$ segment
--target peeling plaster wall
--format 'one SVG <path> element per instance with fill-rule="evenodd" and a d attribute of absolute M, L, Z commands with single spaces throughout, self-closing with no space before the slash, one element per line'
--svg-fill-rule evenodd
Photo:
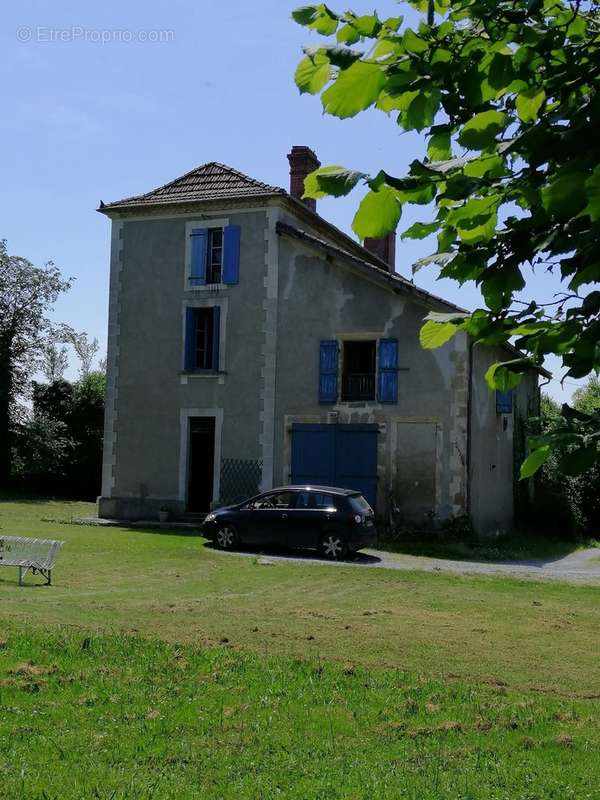
<path fill-rule="evenodd" d="M 431 517 L 443 518 L 464 511 L 466 496 L 466 457 L 468 368 L 466 338 L 457 337 L 438 351 L 424 351 L 417 338 L 428 308 L 371 281 L 338 263 L 331 263 L 308 246 L 282 236 L 280 243 L 277 379 L 274 482 L 285 483 L 290 479 L 291 451 L 291 425 L 295 422 L 325 423 L 376 422 L 380 426 L 378 461 L 378 511 L 385 512 L 391 491 L 396 496 L 406 516 L 424 524 L 431 524 Z M 318 401 L 319 343 L 324 339 L 358 338 L 397 337 L 399 342 L 399 399 L 397 404 L 363 403 L 339 403 L 334 406 L 320 405 Z"/>
<path fill-rule="evenodd" d="M 507 358 L 506 352 L 498 348 L 486 348 L 480 345 L 473 345 L 472 352 L 473 365 L 471 386 L 470 423 L 471 430 L 469 503 L 471 516 L 476 531 L 483 536 L 490 536 L 511 530 L 514 520 L 514 481 L 517 467 L 514 456 L 514 438 L 517 413 L 524 422 L 529 416 L 537 415 L 538 403 L 537 376 L 533 371 L 525 376 L 522 382 L 514 391 L 513 414 L 497 414 L 496 409 L 496 395 L 489 388 L 485 380 L 485 373 L 490 365 Z"/>

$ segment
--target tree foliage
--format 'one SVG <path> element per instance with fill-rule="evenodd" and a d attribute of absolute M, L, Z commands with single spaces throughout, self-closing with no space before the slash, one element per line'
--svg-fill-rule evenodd
<path fill-rule="evenodd" d="M 15 427 L 17 431 L 13 474 L 18 485 L 28 490 L 44 494 L 59 494 L 70 497 L 93 499 L 100 493 L 105 386 L 106 382 L 104 373 L 91 371 L 74 383 L 61 379 L 47 384 L 33 383 L 33 407 L 28 418 Z"/>
<path fill-rule="evenodd" d="M 401 18 L 335 12 L 323 4 L 304 6 L 292 13 L 296 22 L 336 41 L 307 49 L 295 75 L 300 92 L 320 93 L 325 112 L 345 119 L 372 108 L 391 116 L 400 128 L 422 132 L 426 141 L 422 158 L 413 160 L 406 174 L 397 176 L 383 169 L 375 175 L 338 166 L 321 168 L 307 178 L 306 197 L 342 196 L 363 183 L 367 189 L 354 218 L 353 228 L 360 238 L 382 236 L 396 227 L 406 204 L 422 205 L 429 216 L 403 232 L 405 239 L 437 234 L 436 252 L 414 264 L 414 270 L 436 264 L 442 277 L 478 284 L 486 306 L 464 315 L 430 314 L 420 340 L 425 347 L 438 347 L 461 329 L 477 341 L 495 346 L 513 341 L 525 356 L 496 365 L 486 376 L 491 388 L 505 389 L 518 384 L 525 371 L 542 364 L 546 355 L 559 355 L 568 377 L 580 378 L 600 369 L 600 292 L 592 286 L 600 277 L 600 111 L 600 19 L 597 2 L 555 0 L 410 0 L 409 5 L 428 16 L 412 29 Z M 572 446 L 571 457 L 560 466 L 577 472 L 599 459 L 600 412 L 587 416 L 566 406 L 555 428 L 536 440 L 523 475 L 532 473 L 568 435 Z M 526 287 L 525 266 L 556 272 L 564 283 L 564 291 L 548 304 L 520 301 L 517 295 Z"/>
<path fill-rule="evenodd" d="M 65 339 L 65 329 L 55 324 L 49 317 L 49 312 L 60 294 L 68 290 L 71 284 L 71 280 L 62 278 L 59 270 L 50 262 L 43 267 L 36 267 L 25 258 L 8 254 L 5 240 L 0 240 L 0 485 L 7 482 L 11 473 L 12 434 L 10 422 L 11 409 L 15 403 L 17 394 L 26 386 L 29 377 L 41 363 L 43 354 L 51 343 Z"/>

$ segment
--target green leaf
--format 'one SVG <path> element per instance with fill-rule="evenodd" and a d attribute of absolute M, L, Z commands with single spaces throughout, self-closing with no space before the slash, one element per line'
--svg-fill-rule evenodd
<path fill-rule="evenodd" d="M 401 215 L 401 206 L 395 191 L 384 184 L 376 191 L 371 190 L 362 200 L 352 222 L 352 228 L 361 240 L 368 237 L 373 238 L 382 238 L 390 232 L 395 230 Z"/>
<path fill-rule="evenodd" d="M 301 93 L 309 93 L 314 94 L 318 93 L 329 80 L 331 69 L 329 59 L 320 54 L 315 54 L 314 56 L 306 57 L 300 61 L 296 70 L 294 78 L 297 85 Z"/>
<path fill-rule="evenodd" d="M 485 379 L 490 389 L 494 390 L 507 391 L 519 385 L 522 379 L 522 373 L 531 369 L 531 360 L 524 358 L 521 358 L 503 362 L 496 362 L 489 367 L 485 374 Z"/>
<path fill-rule="evenodd" d="M 451 158 L 452 153 L 450 131 L 446 132 L 440 132 L 431 136 L 428 143 L 427 152 L 428 157 L 433 161 L 443 161 Z"/>
<path fill-rule="evenodd" d="M 584 211 L 590 216 L 593 223 L 600 219 L 600 164 L 594 170 L 591 176 L 585 181 L 585 187 L 588 203 Z"/>
<path fill-rule="evenodd" d="M 419 131 L 432 125 L 436 114 L 440 106 L 441 94 L 437 87 L 429 90 L 424 89 L 417 92 L 415 96 L 410 103 L 406 112 L 402 117 L 402 124 L 404 128 L 409 130 L 413 129 Z"/>
<path fill-rule="evenodd" d="M 485 154 L 468 162 L 464 168 L 464 175 L 469 177 L 478 178 L 487 176 L 492 177 L 500 177 L 506 173 L 506 167 L 504 159 L 498 155 L 489 155 Z"/>
<path fill-rule="evenodd" d="M 374 103 L 386 82 L 385 74 L 379 65 L 358 61 L 340 73 L 335 83 L 322 94 L 322 102 L 326 112 L 341 118 L 346 118 L 354 116 Z"/>
<path fill-rule="evenodd" d="M 336 37 L 338 42 L 349 45 L 357 43 L 360 39 L 360 34 L 352 24 L 346 24 L 337 31 Z"/>
<path fill-rule="evenodd" d="M 497 135 L 504 130 L 508 123 L 508 119 L 507 115 L 501 112 L 493 110 L 489 110 L 477 114 L 463 126 L 458 138 L 460 144 L 469 149 L 483 150 L 493 144 Z"/>
<path fill-rule="evenodd" d="M 338 18 L 324 3 L 319 5 L 305 6 L 300 7 L 292 12 L 292 18 L 300 24 L 309 27 L 323 35 L 330 35 L 336 31 L 338 23 Z"/>
<path fill-rule="evenodd" d="M 531 453 L 522 464 L 520 470 L 520 480 L 531 477 L 545 462 L 550 456 L 552 452 L 550 445 L 544 445 Z"/>
<path fill-rule="evenodd" d="M 307 26 L 312 23 L 318 14 L 318 6 L 302 6 L 292 11 L 292 17 L 299 25 Z"/>
<path fill-rule="evenodd" d="M 491 87 L 498 91 L 504 89 L 510 85 L 515 75 L 512 63 L 512 59 L 510 55 L 502 53 L 497 53 L 493 56 L 488 73 L 488 80 Z"/>
<path fill-rule="evenodd" d="M 401 237 L 403 239 L 422 239 L 439 229 L 441 222 L 437 221 L 438 222 L 426 223 L 416 222 L 403 233 Z"/>
<path fill-rule="evenodd" d="M 428 50 L 429 46 L 427 42 L 417 35 L 414 31 L 409 28 L 404 32 L 403 41 L 404 46 L 407 51 L 418 54 L 422 53 Z"/>
<path fill-rule="evenodd" d="M 356 17 L 352 20 L 352 24 L 361 36 L 372 38 L 377 35 L 377 34 L 381 28 L 381 23 L 376 15 L 365 15 Z"/>
<path fill-rule="evenodd" d="M 518 94 L 516 100 L 516 108 L 519 119 L 523 122 L 533 122 L 537 119 L 539 110 L 544 102 L 546 97 L 544 89 L 534 87 Z"/>
<path fill-rule="evenodd" d="M 347 169 L 341 166 L 325 166 L 314 171 L 306 177 L 304 187 L 305 191 L 303 197 L 318 199 L 328 196 L 340 197 L 348 194 L 356 185 L 361 179 L 367 177 L 364 173 Z"/>
<path fill-rule="evenodd" d="M 558 467 L 559 471 L 567 475 L 573 476 L 581 474 L 591 468 L 599 458 L 600 454 L 595 443 L 584 447 L 580 448 L 568 454 L 559 462 Z"/>
<path fill-rule="evenodd" d="M 572 172 L 561 175 L 548 185 L 542 188 L 542 204 L 548 213 L 561 220 L 566 220 L 576 216 L 578 212 L 582 210 L 586 203 L 586 193 L 584 188 L 587 177 L 585 173 Z"/>
<path fill-rule="evenodd" d="M 421 327 L 419 334 L 419 339 L 421 346 L 425 349 L 435 349 L 443 345 L 451 339 L 460 329 L 459 325 L 449 322 L 437 322 L 429 320 Z"/>
<path fill-rule="evenodd" d="M 496 195 L 483 198 L 475 198 L 468 200 L 465 204 L 450 211 L 446 220 L 447 224 L 457 229 L 460 239 L 467 244 L 474 244 L 488 241 L 494 236 L 497 222 L 497 210 L 500 198 Z"/>

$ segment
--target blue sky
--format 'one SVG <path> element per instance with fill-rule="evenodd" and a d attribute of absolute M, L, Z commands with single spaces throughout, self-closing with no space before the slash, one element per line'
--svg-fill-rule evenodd
<path fill-rule="evenodd" d="M 386 115 L 372 111 L 346 122 L 322 115 L 319 98 L 299 95 L 292 78 L 303 45 L 319 38 L 296 25 L 289 16 L 298 3 L 285 0 L 220 0 L 165 0 L 89 3 L 58 0 L 52 2 L 7 3 L 2 13 L 0 76 L 5 124 L 0 127 L 0 146 L 4 156 L 0 205 L 0 237 L 8 239 L 9 252 L 25 256 L 35 263 L 51 260 L 76 280 L 71 292 L 58 303 L 56 317 L 106 343 L 110 222 L 94 210 L 101 199 L 106 202 L 154 188 L 206 161 L 221 161 L 266 182 L 288 187 L 287 153 L 293 144 L 307 144 L 314 148 L 324 164 L 336 163 L 374 173 L 381 168 L 400 175 L 410 161 L 424 152 L 420 135 L 402 133 Z M 417 273 L 416 283 L 463 306 L 474 308 L 481 302 L 476 288 L 437 280 L 434 267 Z M 324 216 L 348 232 L 359 196 L 356 192 L 347 199 L 321 201 L 318 208 Z M 432 251 L 428 242 L 398 243 L 397 270 L 408 277 L 413 260 Z M 542 273 L 532 278 L 529 289 L 537 299 L 551 299 L 559 283 Z M 399 4 L 390 0 L 355 1 L 355 11 L 397 14 Z M 553 382 L 548 389 L 557 399 L 568 399 L 575 386 Z M 424 208 L 404 215 L 401 226 L 427 217 Z M 558 376 L 558 363 L 550 364 Z"/>

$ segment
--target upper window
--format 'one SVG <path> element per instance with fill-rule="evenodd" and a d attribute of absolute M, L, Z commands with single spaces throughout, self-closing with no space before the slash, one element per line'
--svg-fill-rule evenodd
<path fill-rule="evenodd" d="M 194 228 L 190 234 L 190 258 L 188 278 L 190 288 L 223 283 L 228 284 L 239 283 L 240 235 L 241 230 L 239 225 L 227 225 L 223 227 L 214 227 Z"/>
<path fill-rule="evenodd" d="M 375 400 L 376 386 L 376 341 L 344 341 L 343 360 L 342 389 L 342 401 L 370 401 Z"/>
<path fill-rule="evenodd" d="M 207 283 L 211 284 L 220 283 L 222 275 L 223 239 L 223 232 L 222 228 L 213 228 L 208 230 L 208 248 L 207 271 Z"/>

